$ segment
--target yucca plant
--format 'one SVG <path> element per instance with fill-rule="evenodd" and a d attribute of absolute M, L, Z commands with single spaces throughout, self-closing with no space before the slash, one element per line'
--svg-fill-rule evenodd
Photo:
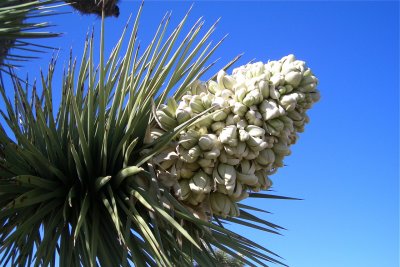
<path fill-rule="evenodd" d="M 233 257 L 237 257 L 250 266 L 267 266 L 268 262 L 285 265 L 278 260 L 279 256 L 241 235 L 225 228 L 225 223 L 234 223 L 277 234 L 281 227 L 261 219 L 250 212 L 263 210 L 235 202 L 235 213 L 215 212 L 220 204 L 224 212 L 233 202 L 208 202 L 211 207 L 207 209 L 203 198 L 200 205 L 186 201 L 176 187 L 177 181 L 169 172 L 163 172 L 162 165 L 165 160 L 165 153 L 180 144 L 182 135 L 215 117 L 220 106 L 210 105 L 191 114 L 175 125 L 166 127 L 163 115 L 176 116 L 175 111 L 168 113 L 170 106 L 180 102 L 199 85 L 198 79 L 213 65 L 206 62 L 221 42 L 212 46 L 208 39 L 215 29 L 215 24 L 201 37 L 200 33 L 204 22 L 198 20 L 180 43 L 177 42 L 188 16 L 166 37 L 169 15 L 164 18 L 149 45 L 141 52 L 136 40 L 141 6 L 131 31 L 126 50 L 122 52 L 122 46 L 128 32 L 128 26 L 107 59 L 104 50 L 104 18 L 102 22 L 98 66 L 94 61 L 96 48 L 93 37 L 88 38 L 80 64 L 71 58 L 60 88 L 52 83 L 56 61 L 52 61 L 46 74 L 42 74 L 40 82 L 32 87 L 16 78 L 13 85 L 15 94 L 13 103 L 6 94 L 7 83 L 0 86 L 0 90 L 7 110 L 0 112 L 14 136 L 7 136 L 4 126 L 0 126 L 0 265 L 23 266 L 120 266 L 220 266 L 218 258 L 214 251 L 218 249 Z M 57 112 L 53 111 L 52 91 L 61 92 L 62 96 Z M 250 193 L 248 197 L 267 198 L 286 198 L 268 194 Z M 234 60 L 223 69 L 230 67 Z M 225 167 L 227 175 L 231 171 Z M 222 169 L 218 174 L 225 175 Z"/>
<path fill-rule="evenodd" d="M 36 56 L 27 54 L 21 55 L 21 51 L 35 52 L 39 52 L 49 47 L 39 44 L 33 41 L 34 40 L 58 36 L 61 34 L 42 30 L 52 25 L 46 21 L 40 22 L 41 19 L 48 16 L 56 14 L 54 7 L 61 1 L 57 0 L 47 0 L 43 1 L 35 0 L 2 0 L 0 3 L 0 71 L 8 72 L 8 67 L 12 67 L 19 66 L 24 61 L 30 60 Z"/>
<path fill-rule="evenodd" d="M 104 11 L 104 16 L 119 16 L 119 8 L 117 5 L 117 0 L 45 0 L 2 0 L 0 3 L 0 72 L 9 73 L 9 68 L 21 66 L 24 61 L 28 61 L 37 57 L 35 53 L 54 48 L 41 44 L 36 41 L 41 39 L 60 36 L 60 33 L 46 31 L 52 24 L 48 22 L 46 17 L 59 14 L 58 7 L 64 5 L 69 5 L 83 14 L 95 14 L 101 17 L 103 9 Z"/>

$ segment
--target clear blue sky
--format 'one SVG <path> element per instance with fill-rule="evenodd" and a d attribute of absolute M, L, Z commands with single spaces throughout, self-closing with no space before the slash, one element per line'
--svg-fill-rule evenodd
<path fill-rule="evenodd" d="M 271 177 L 277 194 L 300 198 L 304 201 L 260 200 L 247 202 L 275 213 L 265 218 L 288 229 L 283 236 L 274 236 L 256 231 L 235 228 L 284 257 L 287 264 L 294 267 L 395 267 L 399 265 L 399 33 L 399 2 L 370 1 L 366 2 L 300 2 L 256 1 L 252 2 L 236 1 L 194 1 L 190 24 L 203 15 L 207 25 L 211 25 L 217 18 L 222 17 L 214 37 L 215 41 L 229 32 L 229 36 L 213 58 L 221 58 L 215 71 L 239 53 L 246 53 L 236 66 L 242 65 L 253 59 L 264 61 L 278 59 L 290 53 L 307 62 L 319 79 L 322 98 L 309 113 L 312 120 L 284 163 L 288 165 Z M 68 57 L 70 46 L 77 56 L 81 53 L 86 32 L 93 24 L 98 34 L 100 19 L 89 16 L 83 16 L 76 13 L 48 18 L 57 25 L 51 30 L 65 32 L 63 37 L 50 40 L 45 43 L 61 48 L 58 66 L 60 72 Z M 138 39 L 145 45 L 166 11 L 173 10 L 172 26 L 176 24 L 193 2 L 146 1 Z M 121 14 L 118 19 L 108 19 L 106 26 L 107 49 L 113 46 L 130 14 L 136 12 L 139 2 L 122 0 L 120 6 Z M 50 54 L 46 54 L 41 59 L 28 64 L 20 70 L 21 76 L 28 72 L 30 77 L 39 77 L 38 66 L 46 69 Z"/>

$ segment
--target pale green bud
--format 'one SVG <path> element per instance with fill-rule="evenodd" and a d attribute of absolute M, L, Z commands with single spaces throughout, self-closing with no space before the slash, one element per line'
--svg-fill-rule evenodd
<path fill-rule="evenodd" d="M 178 124 L 177 120 L 175 118 L 168 115 L 167 114 L 167 113 L 162 110 L 157 110 L 156 113 L 158 120 L 161 124 L 162 127 L 169 130 L 174 128 L 179 125 Z"/>
<path fill-rule="evenodd" d="M 285 79 L 283 75 L 279 73 L 277 73 L 273 75 L 270 79 L 271 82 L 274 88 L 276 88 L 281 85 L 284 85 Z M 271 95 L 271 91 L 270 89 L 270 93 Z"/>
<path fill-rule="evenodd" d="M 177 191 L 177 195 L 178 195 L 180 200 L 186 200 L 190 196 L 191 192 L 189 185 L 189 180 L 181 180 L 177 182 L 179 183 L 179 189 Z"/>
<path fill-rule="evenodd" d="M 203 168 L 214 167 L 214 161 L 211 159 L 201 158 L 203 159 L 199 159 L 198 161 L 198 164 Z"/>
<path fill-rule="evenodd" d="M 233 166 L 226 164 L 220 163 L 215 169 L 213 173 L 213 177 L 214 179 L 217 183 L 226 185 L 234 183 L 236 180 L 236 171 Z"/>
<path fill-rule="evenodd" d="M 234 120 L 234 116 L 233 114 L 229 114 L 226 119 L 225 124 L 226 126 L 231 125 L 235 125 L 236 123 Z"/>
<path fill-rule="evenodd" d="M 225 148 L 224 150 L 222 150 L 219 157 L 219 161 L 222 163 L 227 164 L 233 166 L 234 166 L 240 163 L 241 159 L 242 158 L 235 157 L 237 156 L 229 155 L 226 150 Z M 234 149 L 231 147 L 229 147 L 228 150 L 230 149 Z M 235 152 L 231 153 L 234 154 L 234 153 Z"/>
<path fill-rule="evenodd" d="M 205 198 L 206 195 L 203 193 L 196 193 L 192 192 L 189 198 L 186 199 L 186 201 L 190 204 L 194 206 L 196 206 L 203 202 Z"/>
<path fill-rule="evenodd" d="M 205 110 L 205 106 L 204 108 L 201 97 L 198 95 L 194 95 L 190 101 L 189 104 L 189 106 L 193 113 L 200 113 L 204 111 Z"/>
<path fill-rule="evenodd" d="M 208 134 L 201 136 L 198 143 L 200 147 L 203 151 L 207 151 L 212 149 L 216 146 L 217 146 L 219 142 L 217 136 L 214 134 Z"/>
<path fill-rule="evenodd" d="M 215 121 L 222 121 L 226 119 L 228 115 L 227 113 L 222 110 L 218 110 L 212 113 L 212 119 Z"/>
<path fill-rule="evenodd" d="M 308 76 L 305 76 L 302 80 L 300 84 L 300 86 L 304 86 L 310 84 L 314 84 L 318 83 L 318 79 L 314 76 L 312 74 Z"/>
<path fill-rule="evenodd" d="M 236 147 L 236 152 L 235 156 L 240 158 L 244 157 L 248 154 L 248 150 L 247 146 L 245 142 L 239 142 L 237 146 Z"/>
<path fill-rule="evenodd" d="M 259 154 L 257 158 L 256 157 L 256 162 L 262 165 L 266 166 L 275 161 L 275 155 L 272 149 L 268 149 L 268 148 L 259 152 Z"/>
<path fill-rule="evenodd" d="M 246 113 L 245 118 L 247 119 L 248 123 L 257 126 L 261 126 L 263 125 L 262 120 L 262 114 L 256 110 L 251 109 Z"/>
<path fill-rule="evenodd" d="M 243 129 L 247 127 L 248 125 L 247 121 L 243 119 L 242 119 L 236 123 L 237 128 L 239 129 Z"/>
<path fill-rule="evenodd" d="M 220 155 L 220 149 L 216 147 L 215 147 L 211 150 L 203 153 L 204 158 L 206 159 L 210 159 L 214 160 L 217 159 Z"/>
<path fill-rule="evenodd" d="M 253 174 L 255 171 L 256 166 L 252 161 L 246 160 L 242 160 L 240 164 L 240 172 L 246 174 Z"/>
<path fill-rule="evenodd" d="M 259 83 L 259 87 L 263 98 L 268 98 L 269 96 L 270 89 L 268 81 L 262 80 Z"/>
<path fill-rule="evenodd" d="M 263 99 L 263 98 L 259 89 L 258 88 L 247 92 L 246 96 L 243 99 L 242 103 L 248 107 L 259 104 Z"/>
<path fill-rule="evenodd" d="M 184 161 L 184 162 L 191 163 L 195 162 L 197 160 L 201 153 L 201 151 L 200 147 L 196 145 L 188 150 L 183 148 L 180 146 L 178 146 L 178 152 L 180 156 L 180 159 Z"/>
<path fill-rule="evenodd" d="M 284 155 L 276 155 L 276 158 L 274 164 L 275 169 L 281 167 L 285 166 L 284 165 L 283 161 Z"/>
<path fill-rule="evenodd" d="M 236 199 L 240 198 L 240 197 L 242 194 L 243 190 L 242 183 L 238 182 L 237 181 L 233 192 L 230 196 L 230 197 L 234 202 L 235 200 Z"/>
<path fill-rule="evenodd" d="M 191 84 L 190 89 L 190 91 L 192 95 L 199 95 L 207 91 L 207 88 L 205 83 L 198 80 L 196 80 Z"/>
<path fill-rule="evenodd" d="M 291 152 L 287 145 L 283 143 L 278 143 L 273 146 L 273 151 L 278 155 L 286 156 L 291 154 Z"/>
<path fill-rule="evenodd" d="M 254 173 L 252 174 L 244 174 L 240 172 L 237 172 L 237 177 L 238 181 L 239 181 L 243 184 L 251 186 L 257 184 L 258 180 L 258 178 Z"/>
<path fill-rule="evenodd" d="M 272 86 L 268 89 L 270 89 L 270 98 L 277 100 L 280 98 L 280 94 L 277 89 L 278 88 L 280 87 L 278 86 Z"/>
<path fill-rule="evenodd" d="M 213 122 L 213 118 L 212 120 L 210 113 L 209 115 L 205 115 L 200 118 L 197 122 L 196 126 L 203 127 L 209 127 Z"/>
<path fill-rule="evenodd" d="M 226 108 L 229 109 L 229 102 L 224 98 L 220 96 L 218 96 L 213 99 L 212 106 L 215 106 L 217 108 L 222 109 Z"/>
<path fill-rule="evenodd" d="M 199 139 L 199 134 L 197 131 L 191 130 L 186 131 L 188 132 L 182 133 L 181 134 L 179 140 L 179 144 L 186 149 L 189 149 L 196 145 Z"/>
<path fill-rule="evenodd" d="M 232 200 L 233 201 L 238 202 L 249 197 L 249 193 L 244 189 L 242 189 L 242 193 L 237 197 L 235 196 L 234 198 L 232 194 L 230 197 Z M 236 216 L 238 216 L 241 214 L 239 213 L 240 214 Z"/>
<path fill-rule="evenodd" d="M 304 86 L 299 87 L 299 89 L 298 90 L 305 93 L 312 92 L 314 92 L 316 89 L 317 84 L 313 83 L 309 84 L 308 84 Z"/>
<path fill-rule="evenodd" d="M 235 89 L 235 99 L 238 101 L 242 102 L 246 95 L 247 89 L 245 85 L 244 84 L 239 87 Z"/>
<path fill-rule="evenodd" d="M 191 115 L 192 113 L 190 108 L 188 107 L 181 109 L 177 109 L 176 114 L 176 118 L 180 125 L 181 124 L 185 122 L 190 119 L 191 119 Z"/>
<path fill-rule="evenodd" d="M 221 143 L 230 145 L 231 146 L 236 146 L 238 141 L 237 136 L 237 127 L 233 125 L 229 125 L 231 126 L 225 126 L 227 127 L 223 128 L 219 136 L 219 139 Z"/>
<path fill-rule="evenodd" d="M 220 96 L 225 99 L 227 100 L 231 98 L 233 98 L 234 95 L 232 91 L 227 89 L 223 89 L 220 93 L 219 96 Z"/>
<path fill-rule="evenodd" d="M 261 138 L 257 137 L 254 137 L 250 135 L 248 139 L 247 141 L 246 139 L 246 144 L 248 145 L 251 150 L 256 151 L 261 151 L 261 150 L 266 148 L 267 147 L 267 143 Z"/>
<path fill-rule="evenodd" d="M 301 73 L 302 72 L 296 71 L 290 71 L 290 72 L 284 75 L 284 78 L 285 82 L 293 86 L 294 87 L 298 87 L 303 77 Z"/>
<path fill-rule="evenodd" d="M 265 135 L 265 130 L 263 128 L 253 125 L 248 125 L 245 129 L 251 136 L 256 137 L 261 137 Z"/>
<path fill-rule="evenodd" d="M 215 81 L 211 80 L 209 80 L 207 84 L 207 88 L 210 93 L 215 94 L 216 94 L 216 92 L 220 91 L 220 89 L 218 85 Z"/>
<path fill-rule="evenodd" d="M 297 102 L 304 99 L 305 97 L 306 96 L 302 93 L 296 93 L 298 92 L 290 94 L 289 94 L 282 97 L 280 101 L 280 103 L 285 109 L 286 110 L 293 110 L 296 106 Z"/>
<path fill-rule="evenodd" d="M 212 105 L 213 99 L 214 99 L 212 95 L 210 94 L 205 94 L 201 96 L 202 105 L 203 105 L 205 109 L 207 109 L 211 107 Z"/>
<path fill-rule="evenodd" d="M 259 151 L 254 150 L 250 149 L 249 152 L 244 158 L 248 160 L 252 160 L 258 157 L 259 153 Z"/>
<path fill-rule="evenodd" d="M 235 102 L 234 107 L 233 105 L 233 110 L 232 110 L 234 114 L 236 114 L 240 116 L 244 116 L 248 109 L 247 106 L 239 102 Z"/>
<path fill-rule="evenodd" d="M 222 217 L 225 218 L 231 213 L 235 216 L 239 216 L 239 211 L 235 206 L 236 204 L 226 195 L 221 193 L 215 192 L 214 192 L 210 194 L 210 205 L 213 213 Z"/>
<path fill-rule="evenodd" d="M 281 116 L 279 119 L 283 122 L 286 129 L 287 129 L 291 132 L 295 131 L 294 130 L 293 124 L 293 120 L 291 119 L 287 116 Z"/>
<path fill-rule="evenodd" d="M 281 59 L 280 61 L 283 62 L 282 69 L 285 69 L 289 64 L 291 65 L 290 63 L 297 61 L 296 60 L 295 56 L 292 54 L 290 54 L 286 56 Z"/>
<path fill-rule="evenodd" d="M 287 113 L 288 117 L 292 119 L 294 121 L 292 122 L 298 121 L 302 121 L 304 118 L 304 116 L 296 110 L 292 110 Z"/>
<path fill-rule="evenodd" d="M 211 190 L 211 179 L 207 174 L 202 171 L 199 171 L 193 176 L 189 183 L 189 186 L 192 191 L 196 193 L 209 193 Z"/>
<path fill-rule="evenodd" d="M 277 119 L 273 119 L 268 121 L 267 122 L 268 125 L 273 127 L 275 131 L 279 133 L 280 132 L 283 130 L 285 125 L 284 124 L 280 119 L 276 118 Z"/>
<path fill-rule="evenodd" d="M 260 109 L 261 114 L 265 121 L 270 120 L 274 118 L 276 118 L 285 114 L 285 110 L 273 100 L 264 100 L 259 107 Z"/>
<path fill-rule="evenodd" d="M 211 124 L 211 128 L 213 132 L 218 134 L 219 133 L 225 128 L 225 123 L 223 122 L 215 122 Z"/>
<path fill-rule="evenodd" d="M 239 129 L 239 140 L 243 142 L 249 139 L 250 135 L 247 131 L 243 129 Z"/>
<path fill-rule="evenodd" d="M 233 88 L 236 82 L 231 76 L 227 75 L 225 71 L 224 70 L 220 70 L 217 75 L 217 82 L 220 88 L 234 89 Z"/>

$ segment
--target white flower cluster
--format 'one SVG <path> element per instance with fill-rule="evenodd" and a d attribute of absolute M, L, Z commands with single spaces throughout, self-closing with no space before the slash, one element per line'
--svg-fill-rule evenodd
<path fill-rule="evenodd" d="M 233 70 L 232 75 L 227 75 L 223 70 L 218 73 L 217 80 L 204 83 L 198 82 L 192 85 L 189 91 L 178 104 L 171 100 L 156 112 L 161 129 L 152 129 L 152 139 L 157 138 L 163 131 L 168 131 L 210 108 L 217 107 L 201 118 L 199 123 L 180 133 L 176 143 L 168 150 L 154 158 L 159 174 L 175 177 L 177 182 L 170 184 L 179 199 L 192 206 L 207 205 L 208 211 L 221 216 L 239 216 L 239 211 L 236 202 L 248 197 L 250 191 L 266 190 L 272 185 L 268 175 L 273 174 L 277 168 L 283 166 L 283 158 L 291 153 L 289 146 L 295 143 L 298 137 L 297 133 L 302 132 L 309 119 L 305 112 L 320 98 L 317 87 L 318 80 L 303 61 L 296 60 L 292 54 L 277 61 L 271 61 L 265 64 L 261 62 L 246 65 Z"/>

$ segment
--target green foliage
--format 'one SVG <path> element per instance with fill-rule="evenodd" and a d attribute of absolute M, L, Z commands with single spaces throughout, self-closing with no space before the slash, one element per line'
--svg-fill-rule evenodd
<path fill-rule="evenodd" d="M 204 266 L 220 266 L 213 249 L 217 248 L 232 256 L 243 254 L 243 262 L 251 266 L 267 266 L 266 262 L 281 263 L 276 259 L 277 255 L 241 235 L 224 228 L 224 223 L 234 223 L 276 233 L 281 227 L 262 220 L 246 211 L 255 208 L 239 204 L 241 217 L 222 219 L 215 215 L 212 221 L 197 219 L 194 211 L 176 199 L 170 191 L 157 181 L 150 159 L 166 147 L 178 132 L 194 123 L 202 114 L 171 130 L 150 144 L 144 144 L 148 125 L 154 122 L 154 110 L 165 102 L 170 90 L 176 90 L 174 95 L 182 95 L 191 83 L 199 78 L 209 67 L 206 62 L 219 44 L 212 46 L 208 40 L 216 25 L 211 27 L 203 36 L 199 35 L 203 23 L 198 20 L 180 44 L 176 43 L 188 16 L 165 38 L 170 16 L 164 18 L 149 46 L 140 54 L 136 39 L 141 8 L 132 29 L 126 50 L 122 52 L 122 44 L 127 32 L 127 27 L 107 60 L 104 53 L 104 19 L 102 23 L 100 50 L 100 63 L 95 65 L 93 36 L 87 40 L 80 65 L 71 59 L 61 87 L 54 89 L 52 82 L 56 60 L 51 61 L 47 74 L 42 74 L 39 84 L 30 89 L 28 85 L 15 78 L 14 83 L 15 96 L 13 104 L 8 98 L 4 85 L 0 85 L 0 92 L 6 104 L 6 112 L 0 112 L 15 137 L 7 136 L 4 127 L 0 124 L 0 266 L 55 266 L 57 254 L 60 266 L 127 266 L 133 263 L 137 266 L 192 266 L 194 262 Z M 53 111 L 53 89 L 63 95 L 57 112 Z"/>
<path fill-rule="evenodd" d="M 43 29 L 47 28 L 51 25 L 47 22 L 31 22 L 32 19 L 36 21 L 40 20 L 44 17 L 56 14 L 54 13 L 53 5 L 61 1 L 58 0 L 47 0 L 43 1 L 35 0 L 1 0 L 0 5 L 0 71 L 6 71 L 5 67 L 13 66 L 17 66 L 20 62 L 29 60 L 35 57 L 30 56 L 22 56 L 15 52 L 10 53 L 10 48 L 19 51 L 23 50 L 31 52 L 39 52 L 41 49 L 49 47 L 33 43 L 32 40 L 58 36 L 60 35 L 57 33 L 43 31 Z"/>

